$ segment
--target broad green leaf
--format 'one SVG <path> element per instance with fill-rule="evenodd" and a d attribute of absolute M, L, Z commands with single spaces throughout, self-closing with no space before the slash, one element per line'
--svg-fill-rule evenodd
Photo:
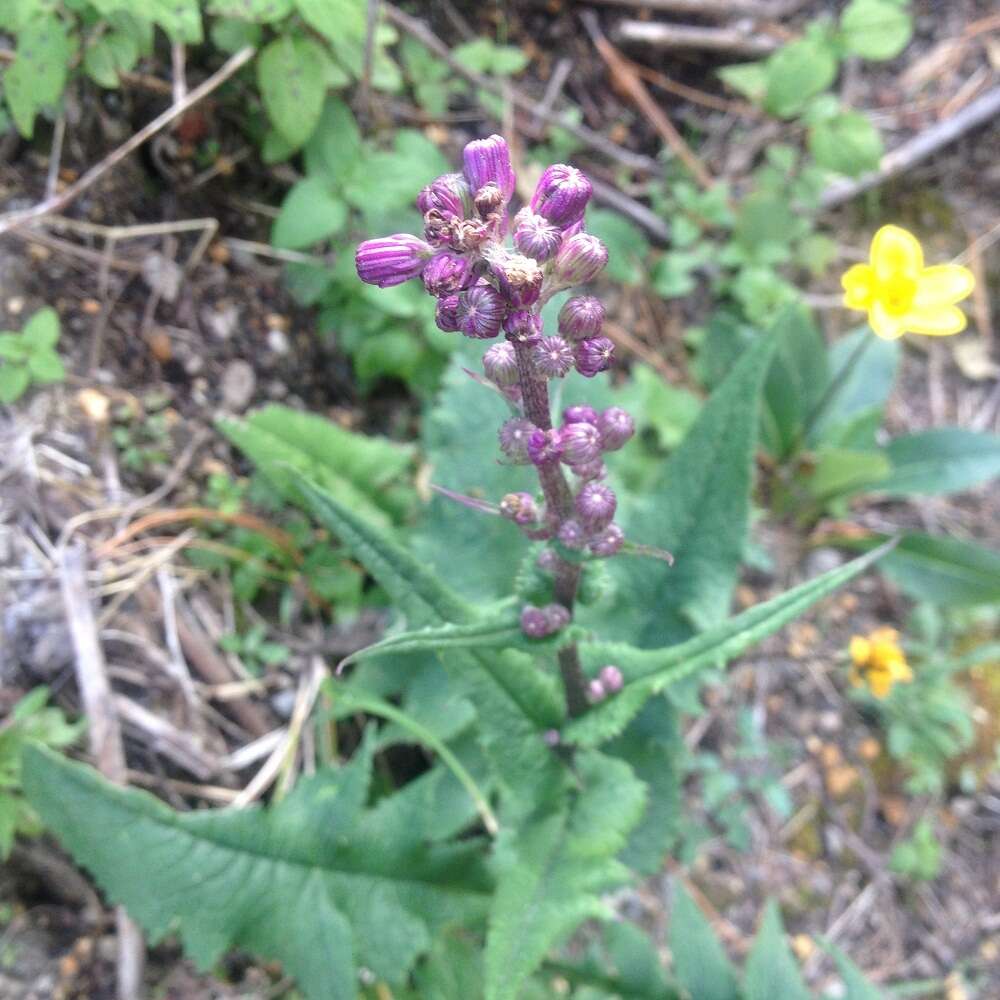
<path fill-rule="evenodd" d="M 837 60 L 831 47 L 819 39 L 805 38 L 787 44 L 768 58 L 766 65 L 767 84 L 764 104 L 768 111 L 780 117 L 792 117 L 801 111 L 809 100 L 830 86 L 837 74 Z"/>
<path fill-rule="evenodd" d="M 24 393 L 30 383 L 30 375 L 28 369 L 24 365 L 5 362 L 0 367 L 0 403 L 7 404 L 14 402 Z"/>
<path fill-rule="evenodd" d="M 112 30 L 99 37 L 93 44 L 88 46 L 84 55 L 84 68 L 88 76 L 102 87 L 113 89 L 119 87 L 119 73 L 131 70 L 139 56 L 139 46 L 135 37 L 127 33 Z"/>
<path fill-rule="evenodd" d="M 295 0 L 295 5 L 303 18 L 309 25 L 332 42 L 363 42 L 366 32 L 366 0 Z"/>
<path fill-rule="evenodd" d="M 199 7 L 199 0 L 148 0 L 143 6 L 143 13 L 162 28 L 172 40 L 176 41 L 196 44 L 201 42 L 203 37 L 201 15 Z M 134 12 L 134 6 L 130 4 L 127 9 Z"/>
<path fill-rule="evenodd" d="M 35 117 L 39 110 L 56 104 L 63 92 L 73 47 L 65 26 L 59 18 L 48 14 L 29 20 L 18 35 L 16 59 L 3 76 L 3 89 L 8 107 L 19 131 L 26 138 L 32 138 Z"/>
<path fill-rule="evenodd" d="M 500 45 L 485 37 L 479 37 L 456 47 L 453 51 L 454 58 L 471 70 L 480 73 L 501 76 L 513 75 L 523 70 L 529 62 L 527 54 L 520 48 L 508 45 Z"/>
<path fill-rule="evenodd" d="M 436 939 L 426 962 L 421 965 L 415 976 L 416 990 L 414 1000 L 421 998 L 428 1000 L 479 1000 L 482 996 L 482 951 L 468 935 L 457 932 Z"/>
<path fill-rule="evenodd" d="M 740 1000 L 740 992 L 736 974 L 710 924 L 698 906 L 682 886 L 678 883 L 674 889 L 669 932 L 669 942 L 673 962 L 672 966 L 674 974 L 692 997 L 698 1000 Z M 775 1000 L 783 994 L 777 994 L 770 1000 Z"/>
<path fill-rule="evenodd" d="M 746 963 L 744 984 L 745 1000 L 796 1000 L 812 1000 L 786 941 L 780 914 L 776 904 L 772 900 L 766 906 L 763 918 Z"/>
<path fill-rule="evenodd" d="M 647 801 L 647 790 L 645 784 L 637 778 L 627 762 L 593 750 L 579 752 L 574 761 L 576 774 L 583 787 L 583 792 L 578 796 L 567 827 L 567 852 L 574 858 L 597 858 L 615 855 L 624 848 L 628 836 L 643 815 Z"/>
<path fill-rule="evenodd" d="M 584 664 L 593 668 L 610 663 L 618 665 L 626 679 L 621 692 L 591 708 L 587 713 L 569 724 L 564 731 L 565 740 L 583 746 L 596 746 L 616 736 L 654 694 L 702 670 L 721 667 L 753 645 L 799 616 L 813 604 L 865 570 L 890 550 L 890 542 L 844 566 L 830 571 L 757 605 L 685 642 L 660 649 L 640 649 L 621 643 L 581 643 L 579 647 Z"/>
<path fill-rule="evenodd" d="M 257 61 L 258 83 L 267 113 L 274 126 L 294 149 L 300 147 L 311 135 L 321 115 L 327 86 L 328 56 L 316 40 L 299 35 L 286 34 L 274 40 L 260 52 Z"/>
<path fill-rule="evenodd" d="M 836 172 L 853 177 L 878 168 L 884 151 L 881 135 L 866 116 L 854 111 L 844 111 L 834 117 L 819 122 L 810 129 L 808 137 L 809 149 L 818 164 Z"/>
<path fill-rule="evenodd" d="M 322 175 L 331 185 L 342 185 L 359 164 L 363 167 L 362 140 L 356 120 L 347 104 L 330 95 L 326 100 L 319 123 L 304 150 L 304 158 L 307 176 Z M 389 289 L 378 289 L 384 293 Z"/>
<path fill-rule="evenodd" d="M 603 241 L 608 248 L 609 258 L 605 273 L 610 280 L 629 285 L 638 284 L 644 277 L 646 260 L 650 249 L 649 244 L 641 230 L 619 213 L 607 209 L 593 208 L 587 212 L 587 230 Z"/>
<path fill-rule="evenodd" d="M 209 0 L 208 10 L 212 15 L 258 23 L 272 23 L 282 20 L 290 14 L 294 5 L 293 0 Z"/>
<path fill-rule="evenodd" d="M 899 55 L 909 42 L 913 32 L 913 19 L 906 6 L 894 0 L 852 0 L 841 17 L 840 28 L 842 42 L 849 52 L 870 60 L 887 60 Z"/>
<path fill-rule="evenodd" d="M 250 21 L 241 20 L 237 18 L 218 18 L 212 22 L 210 29 L 210 37 L 213 44 L 223 52 L 234 53 L 248 45 L 258 48 L 260 44 L 262 33 L 260 25 Z"/>
<path fill-rule="evenodd" d="M 751 194 L 740 203 L 734 229 L 734 237 L 748 258 L 755 261 L 763 258 L 769 262 L 787 257 L 789 233 L 795 224 L 795 215 L 786 197 L 762 191 Z"/>
<path fill-rule="evenodd" d="M 882 482 L 888 475 L 891 469 L 889 459 L 882 452 L 829 447 L 817 450 L 815 467 L 806 482 L 810 493 L 819 500 L 828 500 L 834 497 L 849 495 L 874 489 L 881 489 Z"/>
<path fill-rule="evenodd" d="M 282 203 L 280 213 L 273 223 L 270 241 L 277 247 L 288 249 L 302 249 L 341 231 L 348 220 L 348 209 L 344 201 L 331 191 L 327 180 L 317 177 L 310 177 L 296 183 L 289 191 Z"/>
<path fill-rule="evenodd" d="M 717 69 L 717 75 L 732 89 L 756 103 L 761 103 L 767 93 L 768 81 L 767 63 L 763 61 L 731 65 Z"/>
<path fill-rule="evenodd" d="M 58 314 L 50 307 L 46 307 L 33 314 L 26 324 L 22 332 L 22 339 L 34 349 L 54 348 L 60 336 L 60 327 Z"/>
<path fill-rule="evenodd" d="M 21 334 L 10 332 L 0 332 L 0 359 L 15 361 L 25 361 L 30 356 L 31 350 L 29 345 L 25 343 Z"/>
<path fill-rule="evenodd" d="M 62 361 L 54 351 L 48 349 L 32 352 L 28 360 L 28 368 L 34 382 L 41 383 L 57 382 L 65 378 L 66 372 Z"/>
<path fill-rule="evenodd" d="M 885 449 L 892 468 L 889 476 L 878 484 L 879 492 L 901 495 L 926 494 L 942 494 L 964 490 L 1000 475 L 1000 436 L 957 428 L 938 428 L 927 431 L 896 437 Z"/>
<path fill-rule="evenodd" d="M 35 747 L 25 751 L 23 777 L 27 794 L 47 825 L 115 902 L 123 903 L 154 940 L 178 929 L 187 952 L 201 968 L 209 968 L 229 947 L 239 947 L 282 962 L 310 1000 L 353 1000 L 357 993 L 355 960 L 371 969 L 378 977 L 400 985 L 437 928 L 479 920 L 488 896 L 489 881 L 477 860 L 478 844 L 430 846 L 420 841 L 403 822 L 384 823 L 385 808 L 364 810 L 370 781 L 372 745 L 369 739 L 348 767 L 302 780 L 289 797 L 270 809 L 174 811 L 147 793 L 111 785 L 92 770 Z M 415 801 L 406 800 L 405 810 L 414 830 L 425 822 L 414 810 Z"/>

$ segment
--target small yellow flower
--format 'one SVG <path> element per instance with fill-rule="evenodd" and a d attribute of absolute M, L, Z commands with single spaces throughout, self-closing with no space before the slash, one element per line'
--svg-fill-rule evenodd
<path fill-rule="evenodd" d="M 873 696 L 881 700 L 888 695 L 894 684 L 912 682 L 913 674 L 898 643 L 898 633 L 893 628 L 883 627 L 875 630 L 867 637 L 855 636 L 850 640 L 849 651 L 853 664 L 850 677 L 853 686 L 867 685 Z"/>
<path fill-rule="evenodd" d="M 974 285 L 973 273 L 960 265 L 946 264 L 924 267 L 922 247 L 914 235 L 899 227 L 887 225 L 877 231 L 871 243 L 869 263 L 853 265 L 843 274 L 844 304 L 847 308 L 867 311 L 870 325 L 879 337 L 889 340 L 898 338 L 907 332 L 935 336 L 953 335 L 966 328 L 966 315 L 955 305 L 972 292 Z"/>

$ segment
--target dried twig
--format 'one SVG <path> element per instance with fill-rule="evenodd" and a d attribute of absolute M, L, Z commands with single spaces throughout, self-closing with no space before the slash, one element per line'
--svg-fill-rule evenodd
<path fill-rule="evenodd" d="M 58 115 L 54 126 L 46 181 L 45 198 L 51 198 L 55 196 L 58 182 L 63 143 L 65 135 L 66 121 L 65 109 L 62 109 Z"/>
<path fill-rule="evenodd" d="M 764 33 L 751 24 L 730 26 L 722 28 L 702 27 L 625 19 L 616 26 L 614 34 L 620 42 L 644 44 L 659 48 L 705 50 L 736 53 L 749 56 L 763 56 L 771 53 L 783 43 L 778 38 Z"/>
<path fill-rule="evenodd" d="M 0 235 L 37 218 L 62 210 L 132 152 L 227 80 L 254 56 L 256 49 L 251 46 L 246 46 L 233 55 L 217 72 L 187 94 L 183 100 L 172 105 L 84 174 L 79 179 L 60 194 L 46 199 L 29 209 L 0 215 Z"/>
<path fill-rule="evenodd" d="M 691 14 L 718 19 L 740 16 L 763 20 L 777 20 L 794 12 L 805 5 L 806 0 L 594 0 L 594 2 L 610 6 L 640 7 L 645 9 L 662 11 L 679 14 Z"/>
<path fill-rule="evenodd" d="M 122 695 L 115 695 L 114 706 L 122 722 L 143 734 L 153 751 L 161 755 L 203 782 L 220 771 L 219 759 L 205 750 L 193 735 L 178 728 L 168 721 L 156 715 L 134 701 Z"/>

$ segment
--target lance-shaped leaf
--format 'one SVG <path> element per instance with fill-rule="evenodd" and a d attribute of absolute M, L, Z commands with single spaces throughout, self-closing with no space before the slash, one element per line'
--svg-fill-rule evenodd
<path fill-rule="evenodd" d="M 282 962 L 310 1000 L 352 1000 L 357 994 L 357 963 L 391 983 L 403 983 L 418 955 L 428 949 L 433 934 L 445 926 L 479 921 L 487 904 L 491 882 L 477 860 L 478 843 L 428 846 L 409 833 L 428 824 L 413 808 L 426 800 L 407 798 L 407 822 L 382 823 L 380 810 L 365 810 L 371 772 L 372 742 L 369 738 L 349 766 L 304 779 L 288 797 L 275 807 L 176 812 L 145 792 L 113 786 L 93 770 L 39 748 L 29 748 L 24 755 L 23 780 L 26 793 L 48 827 L 115 902 L 122 903 L 155 940 L 176 929 L 188 953 L 202 969 L 210 967 L 228 947 L 239 947 Z"/>
<path fill-rule="evenodd" d="M 894 543 L 888 543 L 862 557 L 789 590 L 779 596 L 755 606 L 719 626 L 678 645 L 652 650 L 642 650 L 623 644 L 595 643 L 581 644 L 580 651 L 585 664 L 616 663 L 626 677 L 625 685 L 617 695 L 602 702 L 565 728 L 564 735 L 567 740 L 582 746 L 596 746 L 618 735 L 649 698 L 666 687 L 709 668 L 719 668 L 802 613 L 814 603 L 865 570 L 890 549 Z"/>

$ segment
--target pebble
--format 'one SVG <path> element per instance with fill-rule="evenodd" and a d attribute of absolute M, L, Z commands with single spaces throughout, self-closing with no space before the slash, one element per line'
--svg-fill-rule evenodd
<path fill-rule="evenodd" d="M 827 547 L 817 549 L 810 553 L 806 560 L 806 576 L 810 577 L 818 575 L 837 568 L 843 564 L 845 558 L 838 550 Z"/>
<path fill-rule="evenodd" d="M 156 291 L 168 302 L 175 302 L 180 289 L 183 273 L 182 269 L 178 263 L 165 255 L 155 252 L 147 255 L 142 262 L 142 277 L 151 290 Z"/>
<path fill-rule="evenodd" d="M 284 331 L 277 326 L 268 330 L 267 335 L 267 343 L 270 350 L 279 355 L 286 355 L 290 350 L 290 343 L 288 337 Z"/>
<path fill-rule="evenodd" d="M 202 313 L 202 320 L 214 336 L 222 340 L 228 340 L 235 332 L 239 319 L 239 311 L 236 305 L 228 304 L 215 309 L 205 309 Z"/>
<path fill-rule="evenodd" d="M 256 387 L 256 377 L 252 366 L 247 362 L 241 359 L 234 359 L 227 366 L 223 374 L 220 385 L 224 409 L 234 412 L 242 412 L 249 404 L 253 397 Z"/>

